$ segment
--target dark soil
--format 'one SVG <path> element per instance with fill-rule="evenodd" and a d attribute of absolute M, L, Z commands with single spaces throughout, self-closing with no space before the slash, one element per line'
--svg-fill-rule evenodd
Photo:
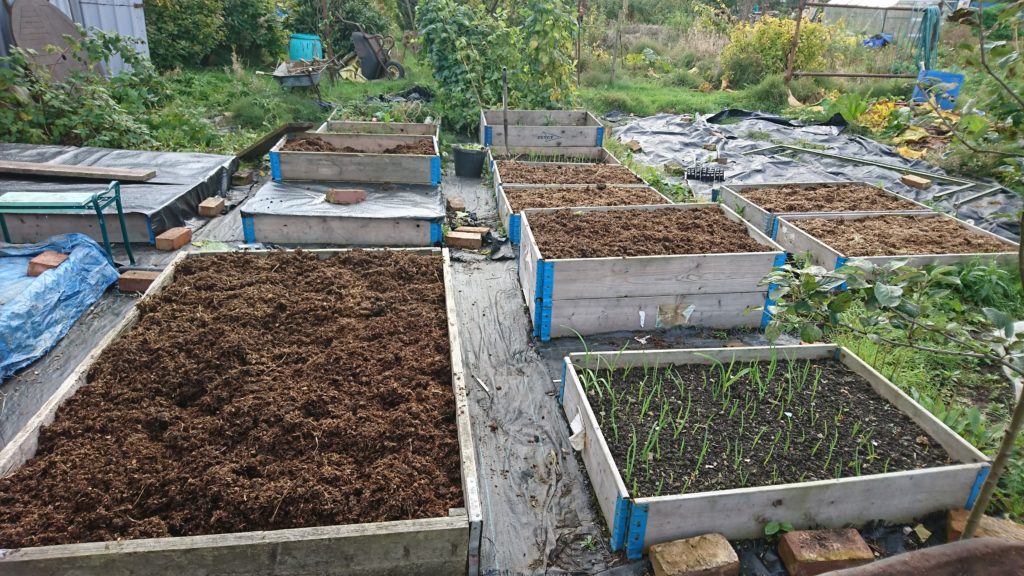
<path fill-rule="evenodd" d="M 819 219 L 797 220 L 792 223 L 847 256 L 887 256 L 1008 252 L 1015 251 L 1014 247 L 980 234 L 974 233 L 962 227 L 951 219 L 935 217 L 918 217 L 893 215 L 850 220 L 834 219 Z"/>
<path fill-rule="evenodd" d="M 842 212 L 916 210 L 921 208 L 912 202 L 894 195 L 888 194 L 877 188 L 866 185 L 841 184 L 843 185 L 825 185 L 809 187 L 787 186 L 746 189 L 739 192 L 744 198 L 772 213 L 793 212 Z"/>
<path fill-rule="evenodd" d="M 766 252 L 772 249 L 760 244 L 750 237 L 745 226 L 726 217 L 717 206 L 710 205 L 699 209 L 621 210 L 582 212 L 567 210 L 528 214 L 528 222 L 543 257 L 552 259 L 614 257 L 722 253 Z"/>
<path fill-rule="evenodd" d="M 780 361 L 764 395 L 760 395 L 749 374 L 741 372 L 752 365 L 737 363 L 731 373 L 742 375 L 731 384 L 728 402 L 724 393 L 714 394 L 712 389 L 724 382 L 716 366 L 684 365 L 661 370 L 656 382 L 653 370 L 602 370 L 596 375 L 611 382 L 618 406 L 613 426 L 612 393 L 606 388 L 599 394 L 595 386 L 587 385 L 587 393 L 617 466 L 634 498 L 821 480 L 858 475 L 855 462 L 860 464 L 860 475 L 933 467 L 952 463 L 944 450 L 907 416 L 876 394 L 868 383 L 839 362 L 832 360 L 795 361 L 791 387 L 788 361 Z M 768 361 L 757 364 L 763 378 L 768 374 Z M 656 448 L 644 451 L 649 438 L 657 438 Z M 647 413 L 641 417 L 645 400 L 652 396 Z M 627 477 L 631 456 L 633 463 L 633 477 Z M 663 426 L 657 427 L 664 406 Z M 806 368 L 808 378 L 799 377 Z M 687 397 L 691 408 L 686 416 Z"/>
<path fill-rule="evenodd" d="M 431 139 L 422 139 L 399 145 L 376 152 L 361 150 L 350 146 L 338 147 L 320 138 L 306 138 L 302 139 L 289 140 L 280 148 L 285 151 L 355 153 L 378 154 L 435 155 L 433 143 Z"/>
<path fill-rule="evenodd" d="M 642 180 L 626 167 L 619 165 L 597 164 L 532 164 L 515 161 L 498 161 L 497 164 L 503 184 L 643 184 Z"/>
<path fill-rule="evenodd" d="M 433 256 L 356 251 L 321 261 L 312 253 L 279 253 L 268 257 L 234 254 L 184 260 L 172 285 L 157 298 L 140 302 L 141 321 L 103 353 L 88 375 L 88 383 L 61 406 L 53 423 L 42 431 L 36 457 L 0 483 L 0 548 L 334 525 L 447 516 L 449 509 L 463 504 L 441 258 Z"/>
<path fill-rule="evenodd" d="M 549 208 L 599 206 L 612 206 L 666 204 L 666 200 L 655 191 L 645 188 L 625 188 L 600 184 L 584 187 L 553 187 L 518 189 L 503 189 L 514 213 L 527 208 Z"/>

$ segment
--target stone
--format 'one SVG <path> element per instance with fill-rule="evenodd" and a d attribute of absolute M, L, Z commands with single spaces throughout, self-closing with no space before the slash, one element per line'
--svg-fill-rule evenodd
<path fill-rule="evenodd" d="M 463 212 L 466 210 L 466 206 L 465 201 L 461 198 L 452 196 L 447 198 L 447 210 L 455 212 Z"/>
<path fill-rule="evenodd" d="M 31 259 L 28 264 L 27 275 L 31 277 L 36 277 L 47 271 L 58 267 L 69 257 L 62 253 L 51 250 L 47 250 Z"/>
<path fill-rule="evenodd" d="M 643 150 L 642 146 L 638 141 L 634 140 L 629 141 L 624 144 L 629 150 L 635 153 L 644 151 Z"/>
<path fill-rule="evenodd" d="M 1009 520 L 987 516 L 983 516 L 974 537 L 992 537 L 1011 541 L 1024 542 L 1024 526 Z M 963 531 L 966 526 L 970 511 L 963 509 L 954 509 L 947 512 L 947 542 L 958 541 Z"/>
<path fill-rule="evenodd" d="M 121 292 L 130 293 L 145 293 L 154 280 L 161 274 L 157 271 L 129 270 L 120 275 L 118 283 L 118 287 Z"/>
<path fill-rule="evenodd" d="M 453 231 L 448 233 L 445 237 L 445 244 L 450 247 L 460 248 L 474 250 L 482 248 L 482 235 L 480 234 Z"/>
<path fill-rule="evenodd" d="M 200 203 L 198 208 L 200 216 L 209 217 L 217 217 L 223 213 L 225 206 L 225 200 L 223 197 L 213 197 L 207 198 Z"/>
<path fill-rule="evenodd" d="M 155 238 L 156 249 L 164 251 L 171 251 L 176 250 L 190 242 L 192 238 L 192 231 L 185 227 L 176 227 L 166 230 Z"/>
<path fill-rule="evenodd" d="M 343 205 L 357 204 L 366 200 L 367 194 L 366 190 L 353 188 L 337 188 L 329 190 L 325 195 L 325 198 L 328 203 Z"/>
<path fill-rule="evenodd" d="M 791 576 L 813 576 L 840 569 L 853 567 L 872 562 L 874 558 L 873 552 L 855 529 L 847 529 L 803 531 L 795 531 L 784 534 L 779 545 L 779 554 Z"/>
<path fill-rule="evenodd" d="M 926 189 L 932 185 L 932 180 L 918 176 L 909 174 L 905 174 L 901 178 L 902 183 L 910 187 L 917 189 Z"/>
<path fill-rule="evenodd" d="M 252 184 L 255 180 L 255 172 L 249 168 L 235 172 L 232 176 L 232 186 L 244 186 Z"/>
<path fill-rule="evenodd" d="M 729 542 L 722 534 L 713 533 L 650 546 L 650 556 L 655 576 L 735 576 L 739 574 L 740 566 L 739 558 Z"/>

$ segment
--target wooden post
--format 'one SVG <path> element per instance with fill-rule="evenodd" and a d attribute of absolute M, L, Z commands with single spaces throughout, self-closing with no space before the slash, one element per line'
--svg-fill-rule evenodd
<path fill-rule="evenodd" d="M 787 59 L 787 69 L 785 77 L 785 85 L 789 85 L 793 76 L 795 59 L 799 40 L 799 36 L 803 13 L 805 6 L 805 0 L 800 0 L 795 18 L 796 18 L 794 34 L 791 44 L 790 50 Z"/>
<path fill-rule="evenodd" d="M 621 34 L 625 16 L 628 10 L 628 6 L 629 0 L 623 0 L 622 8 L 620 12 L 616 28 L 615 51 L 615 55 L 613 58 L 611 72 L 611 83 L 615 83 L 616 69 L 616 64 L 621 55 Z"/>
<path fill-rule="evenodd" d="M 577 0 L 577 28 L 576 51 L 576 78 L 577 88 L 580 88 L 581 70 L 581 49 L 582 31 L 584 12 L 582 0 Z"/>

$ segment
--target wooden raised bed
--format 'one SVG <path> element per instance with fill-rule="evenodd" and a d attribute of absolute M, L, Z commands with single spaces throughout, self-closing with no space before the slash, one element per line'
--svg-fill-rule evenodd
<path fill-rule="evenodd" d="M 320 133 L 357 134 L 398 135 L 413 135 L 430 136 L 440 138 L 440 125 L 436 123 L 407 123 L 327 120 L 315 132 Z"/>
<path fill-rule="evenodd" d="M 764 525 L 770 521 L 788 522 L 798 529 L 823 527 L 838 528 L 879 519 L 903 523 L 937 511 L 972 506 L 990 467 L 985 456 L 847 349 L 828 344 L 821 345 L 591 353 L 574 353 L 565 358 L 562 397 L 564 414 L 575 432 L 584 434 L 582 458 L 589 475 L 602 514 L 610 531 L 612 550 L 626 549 L 629 558 L 637 558 L 654 544 L 716 531 L 731 539 L 762 538 Z M 611 431 L 602 429 L 581 380 L 581 370 L 592 369 L 603 371 L 631 367 L 638 371 L 658 367 L 770 360 L 773 353 L 781 360 L 834 359 L 867 382 L 883 403 L 893 406 L 927 434 L 929 442 L 937 442 L 955 464 L 810 481 L 645 497 L 632 494 L 623 479 L 623 463 L 613 458 L 610 448 Z M 628 422 L 618 422 L 618 429 L 629 431 Z M 710 424 L 713 431 L 719 431 L 718 422 Z M 825 382 L 820 390 L 827 393 Z"/>
<path fill-rule="evenodd" d="M 544 342 L 553 337 L 596 334 L 622 330 L 650 330 L 685 325 L 715 328 L 763 327 L 770 317 L 766 314 L 745 313 L 751 308 L 766 306 L 767 288 L 757 285 L 772 269 L 784 262 L 785 253 L 778 245 L 726 207 L 712 204 L 674 204 L 653 206 L 573 208 L 572 213 L 619 212 L 630 215 L 622 220 L 625 234 L 630 223 L 653 211 L 719 209 L 725 218 L 734 222 L 758 245 L 764 246 L 763 251 L 743 253 L 660 255 L 652 256 L 554 259 L 544 256 L 544 247 L 538 244 L 529 222 L 531 216 L 556 212 L 560 209 L 525 210 L 520 217 L 522 234 L 519 261 L 520 282 L 533 324 L 534 334 Z"/>
<path fill-rule="evenodd" d="M 443 517 L 383 522 L 219 534 L 68 544 L 0 550 L 0 573 L 13 576 L 74 574 L 87 575 L 130 574 L 249 574 L 256 575 L 357 574 L 478 574 L 482 515 L 456 313 L 448 250 L 433 249 L 412 252 L 443 258 L 444 286 L 450 351 L 451 377 L 464 507 L 453 508 Z M 112 329 L 0 454 L 0 476 L 11 474 L 35 455 L 41 429 L 53 422 L 59 408 L 86 384 L 86 376 L 104 350 L 136 324 L 140 316 L 136 306 Z M 176 268 L 186 259 L 210 256 L 202 253 L 180 253 L 148 289 L 144 301 L 162 292 L 173 282 Z M 315 250 L 321 260 L 332 258 L 343 250 Z M 281 252 L 254 252 L 261 256 Z"/>
<path fill-rule="evenodd" d="M 812 215 L 786 216 L 778 218 L 774 227 L 776 231 L 774 239 L 791 254 L 809 254 L 812 262 L 831 270 L 841 267 L 851 258 L 857 258 L 881 265 L 893 260 L 906 259 L 909 265 L 918 267 L 929 264 L 949 264 L 965 262 L 980 258 L 994 260 L 1007 263 L 1016 262 L 1018 249 L 1018 244 L 948 215 L 934 212 L 897 217 L 902 218 L 925 219 L 955 223 L 959 227 L 971 234 L 990 239 L 1006 246 L 1006 250 L 1001 252 L 942 253 L 928 254 L 914 254 L 912 249 L 905 254 L 896 255 L 848 254 L 831 246 L 825 241 L 815 237 L 800 228 L 801 221 L 817 219 L 854 221 L 881 217 L 877 215 L 851 214 L 836 214 L 825 217 Z"/>
<path fill-rule="evenodd" d="M 507 115 L 508 132 L 507 144 L 509 148 L 508 153 L 518 153 L 533 148 L 586 148 L 590 147 L 599 148 L 603 146 L 605 128 L 593 114 L 583 110 L 508 110 Z M 481 110 L 479 131 L 480 144 L 500 149 L 505 154 L 504 114 L 502 110 Z"/>
<path fill-rule="evenodd" d="M 602 190 L 596 188 L 596 185 L 511 185 L 499 186 L 496 190 L 498 212 L 502 223 L 506 228 L 509 240 L 514 244 L 519 244 L 521 236 L 521 212 L 523 208 L 516 209 L 509 198 L 518 192 L 556 188 L 561 189 L 577 189 L 591 191 L 593 198 L 569 205 L 541 206 L 545 208 L 568 208 L 616 205 L 641 205 L 672 204 L 672 201 L 650 186 L 607 186 L 604 190 L 616 189 L 636 191 L 638 201 L 625 201 L 609 202 L 601 199 Z M 537 208 L 531 205 L 527 208 Z"/>
<path fill-rule="evenodd" d="M 378 134 L 343 134 L 307 132 L 288 135 L 280 140 L 269 153 L 272 178 L 276 181 L 318 181 L 364 183 L 386 183 L 439 185 L 441 180 L 441 160 L 436 137 L 430 136 Z M 337 148 L 350 147 L 364 152 L 351 152 L 291 151 L 283 149 L 290 141 L 320 139 Z M 407 144 L 417 143 L 425 138 L 430 138 L 434 154 L 382 154 L 384 150 Z"/>
<path fill-rule="evenodd" d="M 614 155 L 605 148 L 585 147 L 563 147 L 559 148 L 543 147 L 521 147 L 511 155 L 506 155 L 502 146 L 492 146 L 488 151 L 488 166 L 493 167 L 495 160 L 514 160 L 534 162 L 579 163 L 596 163 L 617 165 L 622 163 Z"/>
<path fill-rule="evenodd" d="M 773 227 L 777 218 L 781 216 L 827 216 L 845 213 L 874 214 L 917 214 L 933 212 L 929 207 L 879 187 L 863 182 L 842 181 L 837 182 L 787 183 L 757 184 L 728 184 L 712 191 L 712 200 L 724 203 L 750 222 L 770 236 L 774 236 Z M 867 187 L 880 197 L 894 204 L 900 204 L 904 206 L 893 210 L 881 209 L 806 210 L 794 211 L 774 211 L 761 206 L 745 197 L 745 193 L 754 190 L 767 190 L 791 188 L 817 188 L 827 186 L 848 186 Z"/>

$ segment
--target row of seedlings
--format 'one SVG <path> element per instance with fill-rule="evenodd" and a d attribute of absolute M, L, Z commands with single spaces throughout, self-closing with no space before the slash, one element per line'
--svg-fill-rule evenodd
<path fill-rule="evenodd" d="M 478 574 L 482 515 L 448 250 L 413 250 L 331 250 L 180 254 L 129 312 L 0 454 L 0 573 L 13 576 L 70 573 L 99 576 L 109 574 Z"/>
<path fill-rule="evenodd" d="M 985 456 L 849 350 L 829 344 L 818 345 L 569 354 L 564 363 L 562 405 L 573 434 L 583 439 L 581 453 L 614 550 L 625 550 L 629 558 L 639 558 L 651 545 L 716 532 L 730 539 L 757 539 L 770 522 L 787 523 L 799 529 L 859 526 L 878 519 L 905 523 L 935 512 L 973 506 L 991 464 Z"/>
<path fill-rule="evenodd" d="M 922 204 L 869 184 L 858 182 L 835 182 L 831 183 L 732 185 L 722 187 L 716 196 L 722 203 L 733 208 L 750 222 L 764 229 L 790 254 L 809 255 L 810 262 L 830 270 L 840 267 L 851 258 L 863 259 L 878 265 L 897 259 L 909 259 L 910 265 L 949 264 L 981 258 L 1007 262 L 1016 261 L 1017 244 L 951 216 L 933 211 Z"/>
<path fill-rule="evenodd" d="M 438 141 L 439 125 L 435 123 L 399 123 L 343 121 L 330 119 L 314 132 L 295 133 L 283 136 L 269 152 L 272 181 L 263 186 L 241 208 L 245 241 L 293 244 L 337 244 L 363 246 L 432 246 L 441 241 L 444 204 L 440 189 L 442 170 Z"/>

